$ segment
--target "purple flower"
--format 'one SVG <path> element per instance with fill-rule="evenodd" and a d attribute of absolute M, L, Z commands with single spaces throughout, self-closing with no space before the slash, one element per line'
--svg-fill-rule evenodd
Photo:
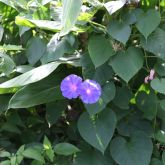
<path fill-rule="evenodd" d="M 76 75 L 72 74 L 68 76 L 62 80 L 60 88 L 62 92 L 62 95 L 67 98 L 69 99 L 76 98 L 79 96 L 78 89 L 78 88 L 82 82 L 82 78 Z"/>
<path fill-rule="evenodd" d="M 87 104 L 91 104 L 96 103 L 99 99 L 101 95 L 101 88 L 99 84 L 95 81 L 91 80 L 86 80 L 79 86 L 79 90 L 80 98 L 83 102 Z"/>

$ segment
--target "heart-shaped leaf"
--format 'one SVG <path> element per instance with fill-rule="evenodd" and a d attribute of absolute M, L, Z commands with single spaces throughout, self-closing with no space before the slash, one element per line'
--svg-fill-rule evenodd
<path fill-rule="evenodd" d="M 111 56 L 115 53 L 114 52 L 110 43 L 111 42 L 107 42 L 109 41 L 107 40 L 102 36 L 92 36 L 89 41 L 89 45 L 88 46 L 89 52 L 91 59 L 95 66 L 96 67 L 97 67 L 105 63 L 110 57 Z"/>
<path fill-rule="evenodd" d="M 148 36 L 157 28 L 160 23 L 161 19 L 159 12 L 153 9 L 148 10 L 146 13 L 141 14 L 141 15 L 138 19 L 138 21 L 136 25 L 139 31 L 143 34 L 146 39 L 147 39 Z"/>
<path fill-rule="evenodd" d="M 160 93 L 165 94 L 165 78 L 160 79 L 156 78 L 155 79 L 151 81 L 151 87 L 155 90 Z"/>
<path fill-rule="evenodd" d="M 164 41 L 165 35 L 165 31 L 159 28 L 147 38 L 147 41 L 143 36 L 141 39 L 141 44 L 143 48 L 147 51 L 151 52 L 152 53 L 158 57 L 164 60 L 165 60 L 165 39 Z"/>
<path fill-rule="evenodd" d="M 113 158 L 117 163 L 117 164 L 124 165 L 149 165 L 150 160 L 152 152 L 153 147 L 151 139 L 147 136 L 141 132 L 136 132 L 138 133 L 134 133 L 128 141 L 122 137 L 116 137 L 116 138 L 112 140 L 110 147 L 111 154 Z"/>
<path fill-rule="evenodd" d="M 123 43 L 124 44 L 127 42 L 131 33 L 131 29 L 129 25 L 123 23 L 118 21 L 112 21 L 108 27 L 107 30 L 108 28 L 108 33 L 115 39 Z"/>
<path fill-rule="evenodd" d="M 115 56 L 111 59 L 110 64 L 115 72 L 123 79 L 127 82 L 142 68 L 143 64 L 143 55 L 140 49 L 132 47 L 131 48 L 130 46 L 126 52 L 120 52 Z"/>
<path fill-rule="evenodd" d="M 102 112 L 95 116 L 90 117 L 87 112 L 83 113 L 79 119 L 78 123 L 78 127 L 80 134 L 86 142 L 87 142 L 94 147 L 99 150 L 103 153 L 107 147 L 113 135 L 115 129 L 116 123 L 116 116 L 113 111 L 109 109 L 106 109 L 102 111 Z"/>

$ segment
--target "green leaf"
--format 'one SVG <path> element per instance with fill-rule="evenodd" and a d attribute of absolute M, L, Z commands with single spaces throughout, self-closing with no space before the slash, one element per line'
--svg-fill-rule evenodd
<path fill-rule="evenodd" d="M 94 63 L 95 67 L 98 67 L 103 64 L 113 55 L 114 55 L 114 52 L 111 45 L 109 41 L 107 40 L 102 36 L 92 36 L 89 41 L 88 47 L 90 56 L 93 63 Z"/>
<path fill-rule="evenodd" d="M 61 92 L 59 86 L 57 86 L 45 88 L 41 86 L 33 85 L 34 84 L 27 86 L 21 89 L 17 92 L 14 94 L 9 103 L 9 108 L 26 108 L 45 103 L 48 103 L 57 100 L 63 99 L 63 95 L 62 97 Z"/>
<path fill-rule="evenodd" d="M 61 29 L 61 25 L 59 21 L 55 21 L 43 20 L 35 20 L 24 18 L 25 17 L 16 16 L 15 23 L 18 25 L 23 26 L 30 27 L 32 28 L 37 27 L 41 29 L 47 30 L 55 32 L 57 32 Z"/>
<path fill-rule="evenodd" d="M 127 44 L 125 43 L 127 42 L 129 38 L 131 33 L 131 29 L 130 26 L 126 24 L 115 20 L 116 21 L 111 21 L 107 28 L 109 34 L 115 39 L 123 43 L 123 44 Z"/>
<path fill-rule="evenodd" d="M 150 162 L 150 160 L 152 152 L 153 147 L 152 142 L 150 138 L 144 134 L 140 132 L 140 133 L 137 132 L 133 134 L 128 141 L 122 137 L 117 137 L 113 139 L 110 145 L 110 148 L 111 154 L 116 163 L 122 165 L 134 165 L 132 164 L 141 165 L 148 165 Z"/>
<path fill-rule="evenodd" d="M 50 74 L 57 68 L 60 63 L 54 62 L 44 65 L 41 66 L 27 72 L 10 80 L 5 82 L 1 84 L 0 83 L 0 88 L 7 88 L 18 87 L 33 83 L 41 80 L 46 77 Z"/>
<path fill-rule="evenodd" d="M 24 157 L 36 160 L 42 162 L 40 163 L 45 163 L 45 161 L 43 157 L 44 156 L 42 156 L 40 151 L 34 148 L 28 148 L 24 150 L 22 154 Z"/>
<path fill-rule="evenodd" d="M 165 131 L 161 130 L 159 130 L 155 135 L 155 139 L 159 141 L 161 143 L 165 144 Z"/>
<path fill-rule="evenodd" d="M 0 53 L 0 72 L 1 72 L 8 76 L 8 74 L 9 76 L 11 72 L 12 74 L 14 67 L 15 69 L 15 63 L 14 62 L 8 55 Z"/>
<path fill-rule="evenodd" d="M 46 104 L 46 118 L 49 125 L 50 126 L 51 126 L 57 122 L 59 118 L 62 114 L 62 113 L 67 107 L 68 101 L 64 100 L 58 100 L 60 101 L 53 102 Z"/>
<path fill-rule="evenodd" d="M 161 76 L 165 76 L 165 62 L 163 60 L 159 59 L 158 59 L 154 67 L 156 73 L 157 73 Z"/>
<path fill-rule="evenodd" d="M 8 108 L 8 104 L 11 97 L 12 96 L 4 95 L 0 95 L 0 101 L 1 99 L 0 104 L 0 115 L 1 113 L 1 112 L 6 111 Z"/>
<path fill-rule="evenodd" d="M 24 47 L 23 49 L 21 45 L 9 45 L 11 44 L 5 45 L 5 44 L 2 46 L 0 46 L 0 50 L 5 51 L 13 51 L 11 50 L 15 51 L 19 51 L 24 50 Z"/>
<path fill-rule="evenodd" d="M 113 100 L 114 96 L 115 98 L 116 89 L 114 83 L 110 82 L 109 82 L 105 84 L 102 89 L 102 93 L 101 97 L 98 102 L 97 102 L 93 104 L 84 104 L 86 109 L 87 109 L 87 111 L 90 115 L 94 115 L 94 114 L 98 113 L 103 110 L 110 101 Z"/>
<path fill-rule="evenodd" d="M 122 109 L 129 109 L 129 105 L 131 97 L 132 97 L 132 93 L 131 93 L 130 89 L 127 89 L 129 88 L 122 86 L 124 87 L 117 87 L 116 94 L 116 95 L 113 101 L 116 106 Z"/>
<path fill-rule="evenodd" d="M 152 136 L 154 131 L 153 130 L 151 123 L 149 121 L 142 118 L 142 117 L 143 116 L 138 113 L 137 112 L 133 114 L 130 113 L 132 112 L 128 113 L 127 113 L 125 117 L 121 120 L 118 122 L 117 129 L 119 134 L 125 136 L 131 136 L 132 133 L 137 133 L 135 132 L 140 131 L 144 133 L 149 136 Z M 121 110 L 123 114 L 123 112 L 125 110 Z M 130 109 L 129 111 L 131 111 Z"/>
<path fill-rule="evenodd" d="M 89 150 L 84 150 L 81 152 L 76 154 L 75 163 L 75 165 L 114 165 L 113 161 L 109 156 L 101 154 L 100 152 L 92 149 L 87 149 Z"/>
<path fill-rule="evenodd" d="M 2 25 L 0 25 L 0 42 L 2 40 L 4 32 L 4 29 Z"/>
<path fill-rule="evenodd" d="M 57 144 L 54 148 L 55 153 L 59 155 L 65 155 L 66 156 L 71 155 L 77 152 L 81 152 L 80 151 L 78 148 L 71 144 L 67 143 L 61 143 Z"/>
<path fill-rule="evenodd" d="M 116 123 L 116 117 L 113 111 L 112 110 L 107 108 L 108 109 L 104 109 L 103 111 L 96 115 L 91 117 L 86 112 L 81 115 L 78 122 L 78 129 L 80 133 L 80 134 L 86 142 L 87 142 L 95 148 L 104 153 L 113 135 L 115 129 Z"/>
<path fill-rule="evenodd" d="M 53 162 L 54 156 L 54 152 L 52 148 L 52 146 L 48 138 L 47 138 L 45 135 L 43 144 L 47 157 L 51 160 L 49 161 Z"/>
<path fill-rule="evenodd" d="M 165 46 L 165 39 L 164 41 L 165 35 L 165 31 L 161 30 L 163 29 L 158 28 L 154 33 L 149 36 L 147 40 L 146 40 L 143 38 L 141 38 L 141 44 L 143 48 L 147 51 L 151 52 L 152 53 L 158 57 L 164 60 L 165 60 L 165 49 L 164 44 Z"/>
<path fill-rule="evenodd" d="M 160 23 L 161 19 L 159 12 L 153 9 L 149 9 L 146 13 L 141 14 L 141 16 L 139 17 L 136 25 L 139 31 L 143 34 L 146 39 L 147 39 L 148 36 L 157 28 Z"/>
<path fill-rule="evenodd" d="M 151 161 L 150 165 L 163 165 L 162 161 L 156 158 L 152 158 Z"/>
<path fill-rule="evenodd" d="M 160 101 L 160 105 L 163 110 L 165 110 L 165 99 L 161 100 Z"/>
<path fill-rule="evenodd" d="M 79 14 L 80 14 L 81 7 L 82 3 L 82 0 L 75 0 L 77 1 L 71 0 L 62 0 L 62 22 L 61 20 L 62 28 L 61 35 L 65 35 L 70 32 L 70 30 L 74 27 L 74 23 L 75 24 Z"/>
<path fill-rule="evenodd" d="M 6 157 L 10 157 L 11 155 L 9 152 L 5 151 L 0 151 L 0 156 L 1 158 Z"/>
<path fill-rule="evenodd" d="M 0 161 L 0 165 L 11 165 L 10 160 L 6 160 L 1 162 Z"/>
<path fill-rule="evenodd" d="M 34 37 L 28 41 L 27 49 L 26 53 L 27 59 L 28 57 L 28 62 L 32 65 L 33 65 L 40 60 L 40 59 L 44 54 L 46 50 L 46 44 L 43 39 L 42 39 L 38 37 Z"/>
<path fill-rule="evenodd" d="M 141 50 L 137 48 L 131 47 L 130 46 L 126 52 L 120 52 L 111 59 L 110 64 L 115 72 L 123 79 L 128 83 L 131 78 L 142 68 L 143 64 L 143 55 Z"/>
<path fill-rule="evenodd" d="M 144 92 L 142 92 L 138 93 L 136 100 L 137 106 L 144 114 L 143 116 L 147 119 L 151 120 L 155 118 L 157 111 L 157 98 L 154 92 L 152 91 L 148 94 Z"/>
<path fill-rule="evenodd" d="M 162 158 L 163 165 L 165 165 L 165 151 L 163 151 Z"/>
<path fill-rule="evenodd" d="M 156 91 L 160 93 L 165 94 L 165 84 L 164 86 L 165 82 L 165 78 L 161 78 L 161 79 L 156 78 L 152 80 L 151 83 L 151 87 Z"/>

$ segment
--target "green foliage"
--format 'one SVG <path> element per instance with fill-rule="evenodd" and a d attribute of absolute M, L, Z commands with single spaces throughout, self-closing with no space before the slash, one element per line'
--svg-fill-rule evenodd
<path fill-rule="evenodd" d="M 0 0 L 0 165 L 118 165 L 165 165 L 165 46 L 165 0 L 132 0 L 128 1 L 124 0 L 29 0 Z M 89 79 L 97 81 L 101 86 L 101 96 L 98 102 L 91 104 L 85 104 L 79 98 L 70 100 L 63 97 L 60 88 L 61 81 L 70 74 L 76 74 L 84 80 Z M 149 71 L 155 70 L 153 77 Z M 144 80 L 149 75 L 148 83 Z"/>

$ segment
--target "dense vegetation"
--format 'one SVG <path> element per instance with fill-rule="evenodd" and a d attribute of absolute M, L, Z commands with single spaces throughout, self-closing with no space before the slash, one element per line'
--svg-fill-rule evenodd
<path fill-rule="evenodd" d="M 165 0 L 119 0 L 115 1 L 103 0 L 19 0 L 0 0 L 0 165 L 118 165 L 165 165 L 165 43 Z M 70 74 L 75 74 L 85 80 L 94 80 L 101 85 L 101 97 L 96 103 L 86 104 L 81 98 L 68 99 L 63 96 L 60 87 L 62 80 Z"/>

